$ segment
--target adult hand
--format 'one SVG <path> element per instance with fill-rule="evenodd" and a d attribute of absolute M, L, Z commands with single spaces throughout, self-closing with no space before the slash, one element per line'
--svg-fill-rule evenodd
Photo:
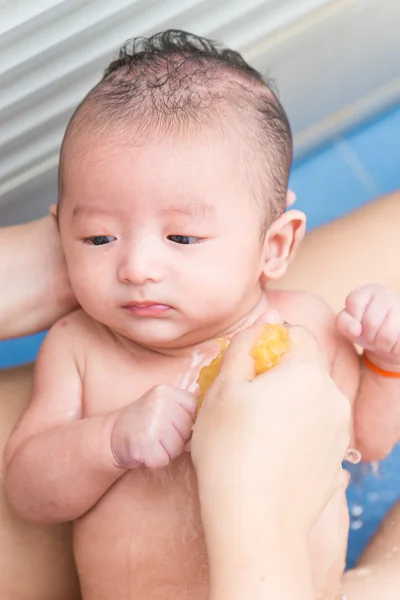
<path fill-rule="evenodd" d="M 70 286 L 67 270 L 61 246 L 53 210 L 51 215 L 22 225 L 0 228 L 0 279 L 4 285 L 0 300 L 0 339 L 25 335 L 42 330 L 53 324 L 58 318 L 77 307 L 77 304 Z"/>
<path fill-rule="evenodd" d="M 212 529 L 221 518 L 218 506 L 225 507 L 225 514 L 235 504 L 236 515 L 251 510 L 267 516 L 272 513 L 292 523 L 301 536 L 307 534 L 324 507 L 340 485 L 345 484 L 341 464 L 349 444 L 350 408 L 348 400 L 338 390 L 328 372 L 315 337 L 302 327 L 290 327 L 291 348 L 282 358 L 279 364 L 268 372 L 253 379 L 254 365 L 250 352 L 260 333 L 263 324 L 258 323 L 234 336 L 225 356 L 220 373 L 206 396 L 196 424 L 192 440 L 192 457 L 198 478 L 203 520 L 212 522 Z M 265 315 L 265 320 L 276 320 L 276 314 Z"/>

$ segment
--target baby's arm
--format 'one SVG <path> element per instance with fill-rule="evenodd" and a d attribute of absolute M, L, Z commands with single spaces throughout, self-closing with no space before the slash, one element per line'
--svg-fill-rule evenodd
<path fill-rule="evenodd" d="M 38 356 L 30 405 L 22 417 L 11 437 L 5 450 L 5 486 L 8 497 L 15 510 L 26 519 L 44 522 L 60 522 L 73 520 L 85 514 L 127 470 L 143 466 L 153 469 L 164 467 L 181 454 L 190 437 L 197 406 L 195 395 L 169 386 L 156 386 L 137 399 L 120 409 L 102 415 L 87 417 L 83 414 L 83 369 L 77 365 L 84 362 L 83 357 L 77 363 L 75 339 L 80 339 L 80 330 L 74 326 L 74 314 L 66 319 L 68 327 L 54 326 L 47 336 Z"/>
<path fill-rule="evenodd" d="M 366 356 L 377 368 L 387 372 L 397 373 L 399 377 L 386 377 L 369 368 L 365 364 L 361 364 L 361 376 L 359 389 L 354 409 L 354 417 L 356 445 L 361 452 L 364 460 L 381 460 L 389 453 L 400 438 L 400 299 L 399 295 L 390 289 L 375 285 L 369 285 L 356 290 L 349 295 L 346 301 L 346 308 L 338 316 L 336 322 L 338 330 L 350 340 L 363 348 Z"/>
<path fill-rule="evenodd" d="M 38 356 L 30 405 L 22 416 L 7 445 L 4 459 L 6 493 L 14 509 L 26 519 L 43 522 L 59 522 L 73 520 L 87 512 L 126 470 L 117 465 L 110 448 L 110 438 L 113 421 L 108 414 L 83 419 L 82 408 L 82 381 L 73 348 L 71 327 L 61 327 L 57 323 L 47 335 Z"/>

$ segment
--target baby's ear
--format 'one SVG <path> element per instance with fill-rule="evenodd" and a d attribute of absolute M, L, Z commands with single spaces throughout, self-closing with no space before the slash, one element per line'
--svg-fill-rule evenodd
<path fill-rule="evenodd" d="M 306 218 L 305 214 L 297 210 L 289 210 L 283 214 L 271 225 L 266 234 L 264 244 L 264 266 L 262 274 L 262 278 L 265 283 L 268 280 L 281 278 L 287 270 L 289 264 L 294 257 L 300 244 L 304 237 L 306 226 Z"/>

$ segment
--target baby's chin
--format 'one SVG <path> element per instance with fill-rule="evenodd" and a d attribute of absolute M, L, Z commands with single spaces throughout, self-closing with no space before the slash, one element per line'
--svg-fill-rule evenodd
<path fill-rule="evenodd" d="M 114 332 L 140 346 L 149 350 L 168 355 L 177 355 L 184 354 L 188 349 L 192 349 L 207 342 L 214 337 L 211 332 L 198 329 L 187 329 L 183 326 L 165 319 L 157 319 L 147 318 L 137 322 L 137 320 L 129 326 L 117 327 L 110 327 Z"/>

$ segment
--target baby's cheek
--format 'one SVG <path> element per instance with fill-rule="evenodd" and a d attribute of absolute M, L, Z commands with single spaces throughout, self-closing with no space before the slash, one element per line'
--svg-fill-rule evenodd
<path fill-rule="evenodd" d="M 82 268 L 78 268 L 70 276 L 72 287 L 79 304 L 89 315 L 95 318 L 95 314 L 105 309 L 110 304 L 110 299 L 113 295 L 113 285 L 107 284 L 107 280 L 102 273 L 97 273 L 96 270 L 90 271 L 86 271 Z"/>

